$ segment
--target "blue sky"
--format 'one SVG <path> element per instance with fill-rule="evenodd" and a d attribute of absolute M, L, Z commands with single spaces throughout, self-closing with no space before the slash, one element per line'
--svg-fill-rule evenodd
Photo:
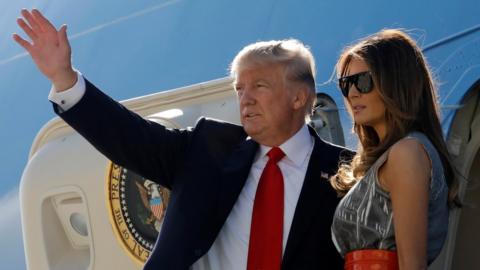
<path fill-rule="evenodd" d="M 113 97 L 119 100 L 214 79 L 226 76 L 229 62 L 243 46 L 259 40 L 297 38 L 310 45 L 317 61 L 318 70 L 317 81 L 322 82 L 328 79 L 341 48 L 357 39 L 386 27 L 398 27 L 412 29 L 421 43 L 428 44 L 462 30 L 479 24 L 478 13 L 480 2 L 476 0 L 457 1 L 453 6 L 451 1 L 319 1 L 311 0 L 227 1 L 221 0 L 199 1 L 180 0 L 164 1 L 145 0 L 127 1 L 105 0 L 101 1 L 87 0 L 78 1 L 21 0 L 17 1 L 2 1 L 0 11 L 0 139 L 1 146 L 0 157 L 0 240 L 0 253 L 14 269 L 23 269 L 23 254 L 19 222 L 18 188 L 22 172 L 28 161 L 28 152 L 36 134 L 45 123 L 54 116 L 47 98 L 50 84 L 37 70 L 29 58 L 11 39 L 11 33 L 20 31 L 15 22 L 21 8 L 38 8 L 58 26 L 65 23 L 69 25 L 68 32 L 73 50 L 73 63 L 88 78 Z M 341 96 L 336 92 L 334 98 L 339 101 Z M 324 91 L 331 91 L 331 85 Z"/>

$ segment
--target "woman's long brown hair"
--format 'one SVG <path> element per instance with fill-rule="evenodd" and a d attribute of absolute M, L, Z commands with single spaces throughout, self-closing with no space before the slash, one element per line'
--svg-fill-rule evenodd
<path fill-rule="evenodd" d="M 360 143 L 358 151 L 351 163 L 341 165 L 336 175 L 332 177 L 331 182 L 334 188 L 341 194 L 346 193 L 367 171 L 372 165 L 388 148 L 411 132 L 416 131 L 424 133 L 436 148 L 443 164 L 445 176 L 449 190 L 449 196 L 448 201 L 451 206 L 461 206 L 458 197 L 458 181 L 445 144 L 439 119 L 439 109 L 435 84 L 424 56 L 414 40 L 402 30 L 394 29 L 386 29 L 364 39 L 343 51 L 336 65 L 337 73 L 340 77 L 346 75 L 350 62 L 354 59 L 363 60 L 369 68 L 375 84 L 386 107 L 385 117 L 387 126 L 385 139 L 381 141 L 372 127 L 354 124 L 353 129 L 357 133 Z M 350 109 L 347 101 L 347 107 Z"/>

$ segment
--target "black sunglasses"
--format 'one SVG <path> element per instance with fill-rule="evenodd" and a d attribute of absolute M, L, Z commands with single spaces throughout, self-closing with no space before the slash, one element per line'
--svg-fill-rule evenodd
<path fill-rule="evenodd" d="M 348 97 L 349 91 L 352 85 L 353 84 L 359 92 L 363 94 L 368 93 L 373 90 L 373 79 L 370 72 L 366 71 L 367 72 L 362 72 L 355 74 L 339 78 L 338 81 L 339 88 L 340 88 L 344 97 Z"/>

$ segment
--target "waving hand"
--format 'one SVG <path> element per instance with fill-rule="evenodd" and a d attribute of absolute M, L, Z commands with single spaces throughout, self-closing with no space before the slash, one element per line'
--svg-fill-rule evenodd
<path fill-rule="evenodd" d="M 67 27 L 64 25 L 57 31 L 54 25 L 49 22 L 38 10 L 33 9 L 31 12 L 25 9 L 21 11 L 23 18 L 18 18 L 17 23 L 22 28 L 26 35 L 30 38 L 31 42 L 27 41 L 15 33 L 12 38 L 28 52 L 40 71 L 53 83 L 58 92 L 72 87 L 75 83 L 77 78 L 71 64 L 71 49 L 66 32 Z"/>

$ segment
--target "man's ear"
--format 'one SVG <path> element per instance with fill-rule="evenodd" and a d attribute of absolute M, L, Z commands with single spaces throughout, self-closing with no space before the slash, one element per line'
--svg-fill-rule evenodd
<path fill-rule="evenodd" d="M 292 101 L 293 103 L 293 108 L 297 110 L 301 108 L 304 108 L 306 104 L 310 93 L 309 94 L 309 90 L 307 86 L 300 84 L 295 88 Z"/>

